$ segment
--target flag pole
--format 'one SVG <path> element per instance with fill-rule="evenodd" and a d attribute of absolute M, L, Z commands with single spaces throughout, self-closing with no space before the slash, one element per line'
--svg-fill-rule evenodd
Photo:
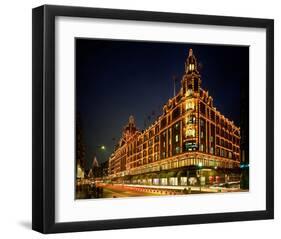
<path fill-rule="evenodd" d="M 173 79 L 173 84 L 174 94 L 174 98 L 176 95 L 176 77 L 174 74 Z"/>

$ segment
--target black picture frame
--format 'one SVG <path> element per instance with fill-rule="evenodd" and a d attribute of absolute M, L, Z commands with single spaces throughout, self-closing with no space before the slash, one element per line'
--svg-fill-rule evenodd
<path fill-rule="evenodd" d="M 270 19 L 264 19 L 233 17 L 155 12 L 78 7 L 44 5 L 33 9 L 32 14 L 32 85 L 32 106 L 33 110 L 32 117 L 32 138 L 32 229 L 42 233 L 51 233 L 98 230 L 147 227 L 205 223 L 240 221 L 251 220 L 274 219 L 274 21 Z M 144 21 L 151 21 L 167 23 L 200 24 L 207 25 L 247 27 L 254 28 L 262 28 L 266 30 L 266 180 L 266 210 L 228 213 L 220 213 L 200 215 L 186 215 L 142 218 L 91 221 L 59 223 L 55 223 L 55 99 L 55 19 L 58 16 L 93 18 Z"/>

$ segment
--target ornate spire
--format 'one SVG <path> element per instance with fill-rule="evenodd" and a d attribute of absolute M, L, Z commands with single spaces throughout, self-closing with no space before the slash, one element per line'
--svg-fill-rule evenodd
<path fill-rule="evenodd" d="M 193 51 L 191 47 L 189 50 L 189 57 L 192 56 L 193 56 Z"/>
<path fill-rule="evenodd" d="M 193 51 L 190 47 L 189 52 L 189 54 L 185 64 L 185 73 L 187 74 L 194 73 L 192 72 L 198 73 L 197 66 L 197 62 L 196 58 L 193 53 Z"/>

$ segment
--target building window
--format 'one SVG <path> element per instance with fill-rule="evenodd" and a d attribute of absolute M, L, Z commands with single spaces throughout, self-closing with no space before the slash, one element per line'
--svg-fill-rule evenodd
<path fill-rule="evenodd" d="M 180 115 L 180 107 L 178 107 L 173 111 L 172 116 L 173 120 L 179 117 Z"/>
<path fill-rule="evenodd" d="M 196 117 L 194 116 L 190 116 L 186 118 L 186 124 L 195 124 L 196 121 Z"/>
<path fill-rule="evenodd" d="M 156 136 L 155 137 L 154 141 L 157 142 L 159 141 L 159 136 L 158 135 Z"/>
<path fill-rule="evenodd" d="M 159 126 L 158 127 L 157 125 L 155 130 L 157 134 L 159 131 Z"/>
<path fill-rule="evenodd" d="M 216 124 L 220 124 L 219 123 L 220 120 L 218 115 L 216 115 Z"/>
<path fill-rule="evenodd" d="M 156 145 L 155 148 L 155 152 L 158 152 L 158 145 Z"/>
<path fill-rule="evenodd" d="M 177 186 L 178 184 L 178 178 L 176 177 L 173 177 L 169 178 L 169 185 L 173 186 Z"/>
<path fill-rule="evenodd" d="M 147 139 L 147 135 L 144 136 L 144 141 L 148 140 Z"/>
<path fill-rule="evenodd" d="M 211 120 L 214 121 L 215 121 L 215 112 L 213 111 L 211 111 Z"/>
<path fill-rule="evenodd" d="M 163 128 L 167 125 L 167 121 L 166 118 L 163 118 L 161 121 L 161 128 Z"/>
<path fill-rule="evenodd" d="M 186 142 L 185 141 L 183 150 L 185 151 L 189 151 L 196 150 L 197 149 L 197 145 L 195 141 L 188 141 L 190 142 Z"/>
<path fill-rule="evenodd" d="M 220 153 L 220 149 L 218 147 L 216 150 L 216 155 L 218 155 L 219 157 Z"/>
<path fill-rule="evenodd" d="M 193 116 L 190 118 L 192 119 L 192 123 L 195 124 L 196 122 L 196 118 L 197 117 Z"/>
<path fill-rule="evenodd" d="M 200 146 L 200 151 L 203 152 L 204 150 L 204 145 L 202 143 Z"/>
<path fill-rule="evenodd" d="M 205 104 L 201 102 L 200 105 L 200 110 L 201 114 L 205 115 L 206 111 L 206 109 Z"/>
<path fill-rule="evenodd" d="M 203 138 L 204 138 L 204 132 L 202 130 L 200 133 L 200 137 Z"/>
<path fill-rule="evenodd" d="M 168 185 L 168 179 L 166 178 L 161 178 L 160 181 L 160 185 L 164 185 L 164 186 Z"/>
<path fill-rule="evenodd" d="M 175 137 L 175 142 L 178 142 L 179 140 L 179 138 L 177 134 Z"/>
<path fill-rule="evenodd" d="M 175 150 L 176 150 L 176 154 L 180 153 L 180 147 L 178 145 Z"/>
<path fill-rule="evenodd" d="M 189 71 L 193 71 L 195 68 L 194 64 L 189 64 Z"/>
<path fill-rule="evenodd" d="M 192 89 L 188 89 L 186 93 L 186 96 L 189 96 L 193 94 L 193 90 Z"/>
<path fill-rule="evenodd" d="M 205 123 L 206 122 L 202 119 L 200 119 L 200 126 L 203 127 L 204 127 Z"/>
<path fill-rule="evenodd" d="M 214 154 L 214 148 L 212 146 L 210 149 L 210 153 L 213 154 Z"/>

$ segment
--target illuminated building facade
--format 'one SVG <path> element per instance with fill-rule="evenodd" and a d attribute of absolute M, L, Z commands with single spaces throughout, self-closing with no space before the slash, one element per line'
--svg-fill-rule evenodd
<path fill-rule="evenodd" d="M 83 141 L 83 131 L 82 131 L 80 115 L 77 115 L 76 126 L 76 131 L 77 135 L 76 140 L 76 178 L 79 179 L 83 179 L 85 176 L 85 168 L 86 164 L 85 157 L 85 145 Z"/>
<path fill-rule="evenodd" d="M 240 150 L 240 128 L 234 125 L 233 121 L 229 120 L 216 109 L 213 104 L 213 98 L 209 95 L 207 91 L 201 88 L 201 77 L 198 70 L 197 60 L 191 48 L 185 63 L 185 72 L 181 81 L 181 87 L 178 93 L 164 105 L 162 115 L 158 117 L 156 121 L 146 129 L 141 131 L 136 128 L 134 117 L 130 116 L 128 124 L 124 127 L 123 134 L 114 152 L 109 159 L 109 178 L 113 181 L 129 183 L 157 185 L 182 185 L 211 184 L 223 182 L 239 180 Z"/>

